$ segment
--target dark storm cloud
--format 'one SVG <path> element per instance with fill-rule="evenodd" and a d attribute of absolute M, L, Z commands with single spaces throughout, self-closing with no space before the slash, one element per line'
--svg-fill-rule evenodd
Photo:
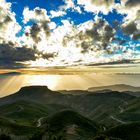
<path fill-rule="evenodd" d="M 44 20 L 45 21 L 41 21 L 33 24 L 30 29 L 29 32 L 24 33 L 26 34 L 24 35 L 29 36 L 35 41 L 33 42 L 37 43 L 41 41 L 41 37 L 40 32 L 44 31 L 43 32 L 45 33 L 46 39 L 50 34 L 50 29 L 48 25 L 49 22 Z"/>
<path fill-rule="evenodd" d="M 10 43 L 0 44 L 0 62 L 1 62 L 0 64 L 4 66 L 2 67 L 9 65 L 15 65 L 15 66 L 19 63 L 17 62 L 22 62 L 32 60 L 36 60 L 36 58 L 34 50 L 33 50 L 29 48 L 24 47 L 24 46 L 20 48 L 21 47 L 14 47 L 12 42 L 8 42 Z"/>
<path fill-rule="evenodd" d="M 0 60 L 0 69 L 12 69 L 16 68 L 14 69 L 20 68 L 24 68 L 28 66 L 29 65 L 26 65 L 21 63 L 9 61 L 4 60 Z"/>
<path fill-rule="evenodd" d="M 92 41 L 93 45 L 97 46 L 98 50 L 107 50 L 107 46 L 110 44 L 113 39 L 115 35 L 115 31 L 114 30 L 111 26 L 101 19 L 96 23 L 94 23 L 93 28 L 90 30 L 88 30 L 85 32 L 88 37 L 89 35 L 92 39 Z"/>
<path fill-rule="evenodd" d="M 15 44 L 11 42 L 6 43 L 0 44 L 0 68 L 19 68 L 28 66 L 23 63 L 26 61 L 34 61 L 39 58 L 44 58 L 42 59 L 50 60 L 56 57 L 58 55 L 55 53 L 46 53 L 37 51 L 37 50 L 34 46 L 34 49 L 28 48 L 25 46 L 19 47 L 15 47 Z"/>
<path fill-rule="evenodd" d="M 131 22 L 122 28 L 123 32 L 127 35 L 130 35 L 135 33 L 136 31 L 137 33 L 137 27 L 135 22 L 133 22 L 135 21 Z"/>
<path fill-rule="evenodd" d="M 132 39 L 136 40 L 140 39 L 140 31 L 137 27 L 137 23 L 136 23 L 133 21 L 124 26 L 122 26 L 122 30 L 124 33 L 124 34 L 132 37 Z"/>
<path fill-rule="evenodd" d="M 25 46 L 19 47 L 15 47 L 15 45 L 11 42 L 9 42 L 4 44 L 0 44 L 0 60 L 5 60 L 10 62 L 11 61 L 15 62 L 19 61 L 20 62 L 33 60 L 33 61 L 40 57 L 46 59 L 52 58 L 58 55 L 55 53 L 45 53 L 37 50 L 35 46 L 34 49 L 28 48 Z"/>
<path fill-rule="evenodd" d="M 128 0 L 125 5 L 130 7 L 140 5 L 140 0 Z"/>
<path fill-rule="evenodd" d="M 43 29 L 46 35 L 46 37 L 49 36 L 50 32 L 50 29 L 48 24 L 51 22 L 45 19 L 43 20 L 41 20 L 37 22 L 41 25 L 39 26 L 41 30 L 42 29 Z M 42 16 L 44 14 L 44 10 L 43 12 L 42 10 L 37 8 L 36 10 L 35 8 L 35 12 L 37 16 Z"/>
<path fill-rule="evenodd" d="M 47 38 L 50 34 L 50 30 L 49 25 L 48 26 L 49 21 L 43 21 L 41 24 L 41 26 L 43 29 L 45 33 L 45 34 Z"/>
<path fill-rule="evenodd" d="M 3 26 L 8 24 L 9 23 L 13 21 L 12 17 L 8 12 L 4 10 L 4 8 L 0 6 L 0 28 L 3 28 Z"/>
<path fill-rule="evenodd" d="M 47 11 L 44 9 L 38 8 L 38 7 L 33 10 L 29 10 L 29 9 L 30 8 L 26 7 L 23 12 L 24 19 L 23 21 L 24 23 L 28 23 L 30 20 L 33 24 L 28 26 L 29 28 L 25 31 L 25 35 L 32 38 L 35 44 L 40 42 L 42 39 L 42 34 L 46 34 L 45 35 L 47 39 L 50 35 L 50 30 L 49 23 L 50 25 L 50 20 L 47 14 Z"/>
<path fill-rule="evenodd" d="M 1 24 L 6 24 L 10 22 L 12 22 L 12 20 L 10 16 L 9 15 L 5 15 L 5 17 L 3 17 L 3 21 L 1 22 L 0 23 Z"/>
<path fill-rule="evenodd" d="M 81 44 L 81 49 L 82 47 L 81 53 L 85 53 L 89 51 L 90 49 L 91 51 L 90 45 L 91 47 L 91 42 L 87 42 L 83 41 Z"/>
<path fill-rule="evenodd" d="M 2 27 L 3 29 L 5 25 L 6 26 L 8 23 L 12 22 L 12 20 L 10 16 L 9 15 L 5 15 L 7 16 L 2 17 L 3 19 L 0 23 L 0 30 Z"/>
<path fill-rule="evenodd" d="M 112 41 L 115 35 L 115 30 L 105 21 L 101 19 L 96 20 L 98 21 L 93 21 L 93 27 L 90 29 L 86 29 L 86 31 L 81 31 L 76 34 L 74 35 L 76 36 L 67 35 L 64 37 L 63 42 L 64 46 L 70 42 L 68 41 L 74 40 L 75 40 L 75 41 L 77 45 L 77 47 L 81 47 L 81 53 L 86 53 L 90 51 L 95 51 L 106 50 L 104 51 L 109 52 L 107 47 L 109 46 L 109 45 Z"/>
<path fill-rule="evenodd" d="M 55 53 L 41 53 L 41 58 L 49 60 L 54 58 L 59 54 Z"/>
<path fill-rule="evenodd" d="M 38 35 L 41 30 L 41 29 L 38 24 L 35 24 L 35 23 L 31 26 L 30 33 L 30 34 L 32 38 L 35 42 L 36 43 L 40 41 L 41 41 L 41 39 Z"/>
<path fill-rule="evenodd" d="M 93 28 L 91 30 L 87 30 L 86 33 L 86 34 L 95 40 L 100 40 L 101 38 L 101 33 L 100 35 L 99 30 L 103 28 L 105 24 L 105 21 L 101 19 L 98 21 L 96 22 L 98 23 L 94 23 Z"/>
<path fill-rule="evenodd" d="M 122 25 L 122 30 L 125 35 L 130 36 L 133 40 L 137 40 L 140 39 L 140 28 L 138 26 L 140 18 L 140 0 L 128 0 L 125 4 L 125 5 L 127 9 L 132 11 L 132 15 L 134 12 L 134 14 L 131 18 L 130 16 L 128 20 L 127 18 L 127 23 L 123 22 L 125 23 Z"/>

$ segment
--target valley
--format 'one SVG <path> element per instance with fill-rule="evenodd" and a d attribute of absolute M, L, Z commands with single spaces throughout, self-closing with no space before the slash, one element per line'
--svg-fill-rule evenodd
<path fill-rule="evenodd" d="M 95 140 L 102 137 L 105 140 L 112 140 L 116 139 L 127 140 L 127 134 L 135 124 L 136 129 L 129 140 L 139 140 L 140 136 L 140 98 L 126 92 L 114 91 L 110 90 L 90 91 L 66 91 L 61 91 L 61 93 L 58 91 L 53 91 L 49 89 L 45 86 L 31 86 L 21 88 L 17 93 L 1 98 L 0 99 L 0 134 L 1 134 L 0 140 L 4 140 L 1 137 L 9 137 L 9 140 L 60 140 Z M 120 130 L 125 132 L 126 137 L 119 134 Z M 78 92 L 80 94 L 73 94 Z"/>

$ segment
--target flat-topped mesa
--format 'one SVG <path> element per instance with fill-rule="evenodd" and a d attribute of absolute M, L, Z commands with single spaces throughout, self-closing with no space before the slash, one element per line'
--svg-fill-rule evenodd
<path fill-rule="evenodd" d="M 48 93 L 52 92 L 50 89 L 49 90 L 47 86 L 24 86 L 26 87 L 22 87 L 18 92 L 18 93 L 23 94 L 29 95 L 30 94 L 35 94 Z"/>

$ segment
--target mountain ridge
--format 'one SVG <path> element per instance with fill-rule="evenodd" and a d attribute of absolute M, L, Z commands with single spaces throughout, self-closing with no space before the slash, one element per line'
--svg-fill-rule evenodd
<path fill-rule="evenodd" d="M 111 137 L 122 138 L 117 136 L 119 134 L 118 130 L 130 129 L 133 128 L 133 125 L 128 126 L 124 124 L 128 124 L 130 122 L 133 124 L 140 120 L 140 115 L 139 111 L 140 103 L 140 98 L 131 95 L 126 92 L 113 91 L 109 90 L 105 90 L 97 92 L 93 92 L 78 90 L 69 91 L 68 90 L 69 94 L 60 93 L 60 92 L 51 90 L 46 86 L 28 86 L 22 88 L 14 94 L 10 95 L 6 97 L 0 98 L 0 107 L 1 117 L 8 119 L 7 124 L 4 129 L 0 124 L 0 130 L 4 130 L 4 134 L 9 135 L 13 135 L 19 140 L 22 135 L 27 137 L 27 140 L 42 140 L 42 136 L 49 140 L 52 140 L 52 136 L 57 140 L 63 139 L 66 140 L 78 140 L 76 139 L 85 140 L 95 140 L 94 137 L 100 138 L 105 137 L 104 139 L 113 140 Z M 19 128 L 26 128 L 30 130 L 31 135 L 29 136 L 26 130 L 24 134 L 17 130 L 19 135 L 18 137 L 14 130 L 16 128 L 10 126 L 16 124 L 13 126 L 22 126 Z M 2 125 L 6 121 L 2 119 L 1 121 Z M 139 123 L 135 125 L 139 128 Z M 131 134 L 132 136 L 136 133 L 132 132 Z M 74 92 L 76 94 L 70 94 Z M 140 131 L 137 128 L 136 131 Z M 102 136 L 103 133 L 106 136 Z M 125 131 L 127 136 L 127 130 L 126 131 Z M 121 139 L 124 140 L 129 140 L 127 139 Z M 117 128 L 116 126 L 121 126 Z M 112 129 L 115 127 L 117 129 Z M 131 140 L 136 140 L 135 138 Z M 135 114 L 135 120 L 134 116 Z M 1 132 L 0 135 L 1 138 Z"/>
<path fill-rule="evenodd" d="M 107 90 L 118 91 L 122 92 L 120 91 L 130 91 L 135 92 L 140 91 L 140 87 L 130 86 L 132 85 L 120 84 L 117 84 L 113 85 L 103 86 L 95 87 L 91 87 L 86 90 L 90 91 L 94 91 Z"/>

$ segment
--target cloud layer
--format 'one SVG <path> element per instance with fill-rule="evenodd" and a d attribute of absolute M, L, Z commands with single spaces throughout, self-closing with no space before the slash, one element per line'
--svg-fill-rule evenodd
<path fill-rule="evenodd" d="M 88 65 L 96 63 L 107 63 L 125 60 L 138 60 L 140 55 L 139 47 L 140 37 L 140 0 L 122 0 L 121 3 L 115 3 L 114 0 L 101 0 L 99 3 L 99 0 L 77 0 L 77 4 L 74 0 L 64 1 L 64 5 L 62 5 L 56 10 L 46 11 L 48 10 L 37 7 L 34 9 L 30 9 L 29 7 L 25 7 L 23 11 L 23 17 L 21 17 L 23 25 L 20 25 L 16 19 L 16 13 L 12 12 L 11 8 L 13 3 L 9 3 L 4 0 L 0 0 L 1 5 L 0 6 L 0 61 L 3 67 L 7 66 L 7 62 L 14 65 L 19 64 L 27 64 L 31 66 L 58 66 L 81 65 Z M 84 11 L 87 14 L 93 14 L 94 18 L 84 22 L 75 25 L 73 20 L 69 18 L 64 19 L 70 11 L 73 13 L 83 14 Z M 118 15 L 125 15 L 122 21 L 116 20 L 114 19 L 111 24 L 104 18 L 100 15 L 108 16 L 109 12 L 113 12 L 114 8 Z M 61 19 L 60 25 L 52 19 L 59 18 Z"/>

